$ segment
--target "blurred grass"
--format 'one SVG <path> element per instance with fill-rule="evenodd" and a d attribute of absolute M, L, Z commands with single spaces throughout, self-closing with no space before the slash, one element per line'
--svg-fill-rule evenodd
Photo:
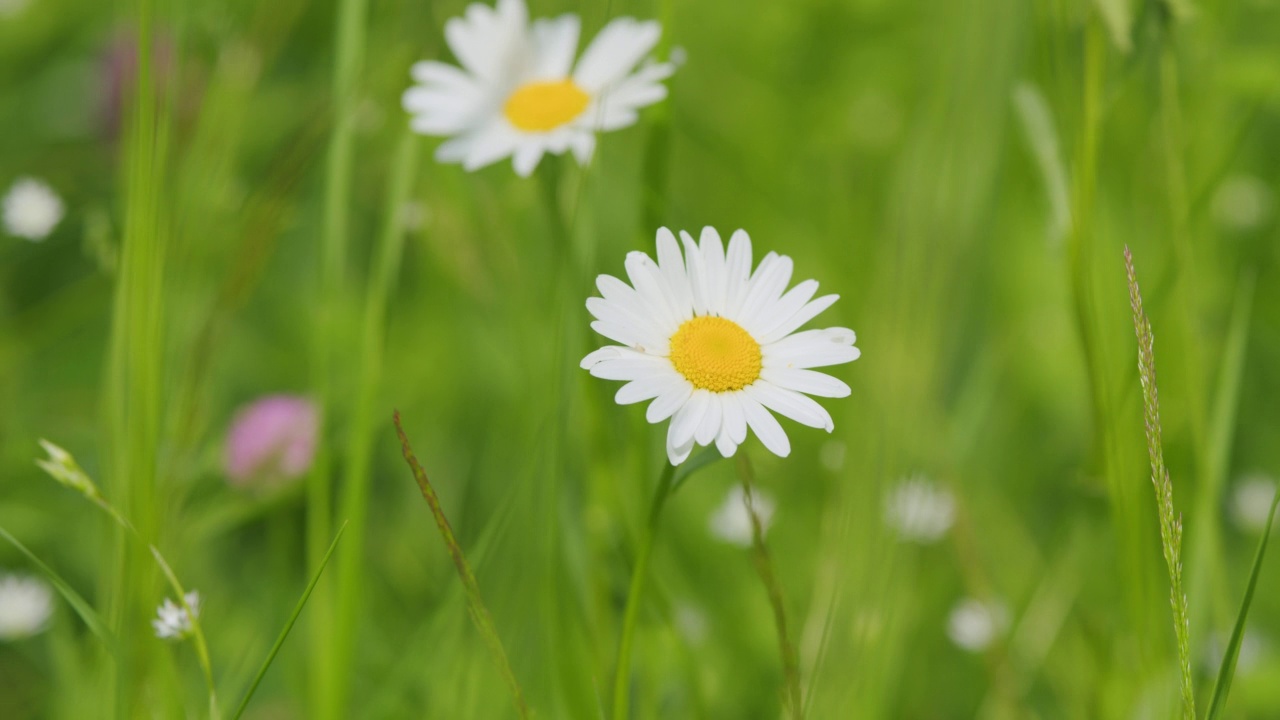
<path fill-rule="evenodd" d="M 637 127 L 603 136 L 590 169 L 564 160 L 551 180 L 561 215 L 547 207 L 543 178 L 519 180 L 505 163 L 471 174 L 430 160 L 436 141 L 419 141 L 406 191 L 423 223 L 411 225 L 388 297 L 380 382 L 369 394 L 368 524 L 342 541 L 363 581 L 351 585 L 350 702 L 333 713 L 353 717 L 510 717 L 510 699 L 479 635 L 461 619 L 467 602 L 381 419 L 395 406 L 415 419 L 415 446 L 474 569 L 529 704 L 543 717 L 593 717 L 607 704 L 623 598 L 664 433 L 567 363 L 593 343 L 582 306 L 597 272 L 620 274 L 626 250 L 652 250 L 652 226 L 747 228 L 758 250 L 791 254 L 798 272 L 843 296 L 821 322 L 857 329 L 864 358 L 834 372 L 853 386 L 853 398 L 827 402 L 837 426 L 830 437 L 785 422 L 795 448 L 785 461 L 747 444 L 760 486 L 779 500 L 768 542 L 789 604 L 809 717 L 1171 717 L 1178 693 L 1155 514 L 1148 487 L 1120 248 L 1127 242 L 1143 261 L 1144 298 L 1161 349 L 1165 458 L 1186 511 L 1188 591 L 1198 696 L 1209 699 L 1219 658 L 1208 661 L 1210 639 L 1230 633 L 1258 539 L 1223 517 L 1234 479 L 1251 471 L 1279 475 L 1280 231 L 1275 214 L 1280 176 L 1280 4 L 1203 0 L 1182 20 L 1159 2 L 797 0 L 781 3 L 532 0 L 533 15 L 581 12 L 587 38 L 612 16 L 664 17 L 688 59 L 671 82 L 672 98 Z M 69 215 L 43 245 L 0 236 L 0 524 L 103 612 L 116 585 L 132 594 L 122 632 L 147 679 L 147 693 L 119 699 L 165 716 L 202 715 L 206 695 L 190 648 L 161 646 L 142 623 L 164 596 L 148 558 L 125 576 L 107 525 L 39 475 L 37 437 L 57 439 L 156 540 L 186 586 L 200 590 L 215 683 L 225 698 L 247 686 L 309 579 L 303 492 L 258 499 L 230 489 L 218 467 L 223 433 L 236 406 L 267 391 L 315 392 L 314 330 L 360 339 L 380 241 L 394 224 L 388 187 L 406 151 L 400 97 L 414 59 L 447 57 L 441 25 L 466 3 L 380 0 L 368 4 L 364 57 L 339 108 L 333 99 L 338 24 L 336 2 L 155 1 L 155 76 L 169 87 L 155 131 L 129 127 L 108 107 L 105 56 L 141 37 L 131 8 L 78 0 L 33 0 L 0 24 L 0 188 L 21 174 L 43 177 L 65 198 Z M 633 657 L 635 717 L 778 718 L 782 677 L 769 605 L 747 555 L 710 537 L 706 518 L 735 480 L 729 463 L 715 463 L 683 486 L 663 515 Z M 108 657 L 65 605 L 45 636 L 0 646 L 0 717 L 75 717 L 104 705 Z M 1231 684 L 1232 717 L 1280 715 L 1280 576 L 1264 566 L 1249 618 L 1264 650 Z M 884 489 L 920 471 L 957 493 L 958 523 L 942 544 L 903 545 L 880 518 Z M 324 147 L 339 121 L 350 127 L 347 293 L 324 300 L 317 282 L 329 220 Z M 332 639 L 308 607 L 245 717 L 309 717 L 311 638 Z M 1041 93 L 1058 138 L 1072 214 L 1065 243 L 1049 236 L 1054 206 L 1012 95 L 1023 84 Z M 947 613 L 962 595 L 1003 600 L 1011 630 L 983 654 L 964 653 L 946 639 Z M 1271 212 L 1243 226 L 1222 209 L 1225 181 L 1245 174 L 1262 181 Z M 343 477 L 361 421 L 342 412 L 331 429 L 333 478 Z M 356 408 L 355 383 L 363 352 L 334 353 L 335 403 Z M 0 567 L 34 569 L 18 551 L 2 547 Z M 566 246 L 585 272 L 565 272 Z"/>

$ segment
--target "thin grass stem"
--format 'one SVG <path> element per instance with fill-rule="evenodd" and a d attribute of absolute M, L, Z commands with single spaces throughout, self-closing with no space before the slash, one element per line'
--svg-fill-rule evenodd
<path fill-rule="evenodd" d="M 444 542 L 466 591 L 469 614 L 493 655 L 510 690 L 518 713 L 521 718 L 529 718 L 529 712 L 523 693 L 511 667 L 506 653 L 489 612 L 483 601 L 474 573 L 466 559 L 441 506 L 439 499 L 424 470 L 413 452 L 397 410 L 393 419 L 404 457 L 435 520 Z"/>
<path fill-rule="evenodd" d="M 784 678 L 784 703 L 791 718 L 799 720 L 803 717 L 803 694 L 801 689 L 799 663 L 795 646 L 790 637 L 783 593 L 769 552 L 765 541 L 763 524 L 755 508 L 752 488 L 754 481 L 754 474 L 748 456 L 743 452 L 739 456 L 736 466 L 744 492 L 744 499 L 752 527 L 752 553 L 754 564 L 768 595 L 774 618 Z"/>
<path fill-rule="evenodd" d="M 651 500 L 647 523 L 644 530 L 629 587 L 615 668 L 612 720 L 626 720 L 629 716 L 630 708 L 629 695 L 632 646 L 638 615 L 640 601 L 643 591 L 659 518 L 671 491 L 676 468 L 666 461 Z"/>

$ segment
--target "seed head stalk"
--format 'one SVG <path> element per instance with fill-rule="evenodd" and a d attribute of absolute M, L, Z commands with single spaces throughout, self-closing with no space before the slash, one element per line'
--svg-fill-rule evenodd
<path fill-rule="evenodd" d="M 1191 666 L 1187 599 L 1182 586 L 1181 550 L 1183 529 L 1181 517 L 1174 510 L 1171 480 L 1163 458 L 1161 429 L 1154 360 L 1153 335 L 1149 320 L 1145 314 L 1130 250 L 1126 245 L 1124 253 L 1130 298 L 1138 347 L 1138 368 L 1143 397 L 1145 430 L 1154 486 L 1156 495 L 1163 552 L 1170 579 L 1170 595 L 1181 674 L 1182 716 L 1185 720 L 1194 720 L 1196 716 Z"/>

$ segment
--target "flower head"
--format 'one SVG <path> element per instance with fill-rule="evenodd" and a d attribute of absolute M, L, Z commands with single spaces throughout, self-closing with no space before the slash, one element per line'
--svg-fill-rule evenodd
<path fill-rule="evenodd" d="M 418 133 L 450 137 L 435 153 L 439 161 L 460 163 L 472 171 L 512 155 L 516 173 L 528 177 L 545 153 L 561 154 L 570 150 L 585 165 L 594 150 L 595 133 L 619 129 L 636 123 L 638 109 L 665 99 L 667 90 L 661 82 L 674 72 L 674 64 L 646 61 L 636 69 L 660 39 L 661 27 L 657 22 L 620 18 L 607 24 L 574 63 L 580 30 L 580 18 L 572 14 L 530 22 L 524 0 L 498 0 L 496 7 L 473 3 L 463 17 L 450 19 L 445 26 L 445 38 L 462 68 L 432 60 L 415 63 L 411 72 L 416 84 L 403 94 L 403 107 L 412 115 L 411 126 Z"/>
<path fill-rule="evenodd" d="M 986 649 L 999 636 L 1005 631 L 1008 625 L 1008 612 L 1002 604 L 994 602 L 986 602 L 971 598 L 964 598 L 954 607 L 948 618 L 947 633 L 950 639 L 961 649 L 971 652 L 979 652 Z"/>
<path fill-rule="evenodd" d="M 884 520 L 903 540 L 924 544 L 932 543 L 940 539 L 952 526 L 955 513 L 955 500 L 950 491 L 922 476 L 916 476 L 901 482 L 890 490 L 884 501 Z"/>
<path fill-rule="evenodd" d="M 753 528 L 744 490 L 741 485 L 733 485 L 724 500 L 709 518 L 709 530 L 716 537 L 728 543 L 742 547 L 750 547 L 753 543 Z M 769 495 L 758 488 L 752 488 L 752 506 L 761 524 L 762 533 L 767 532 L 775 509 L 775 503 Z"/>
<path fill-rule="evenodd" d="M 587 300 L 594 331 L 621 344 L 602 348 L 582 359 L 581 366 L 602 379 L 628 381 L 614 396 L 619 405 L 651 400 L 645 416 L 651 424 L 670 419 L 666 447 L 672 465 L 685 461 L 695 445 L 715 444 L 723 456 L 732 456 L 751 428 L 769 450 L 782 457 L 790 453 L 790 440 L 770 409 L 807 426 L 833 431 L 831 415 L 808 395 L 843 398 L 851 393 L 848 384 L 810 368 L 851 362 L 860 356 L 852 329 L 836 328 L 796 331 L 836 301 L 836 294 L 813 299 L 819 283 L 809 279 L 786 291 L 794 269 L 791 258 L 769 252 L 752 272 L 751 240 L 743 230 L 735 231 L 726 250 L 717 231 L 707 227 L 698 242 L 682 231 L 684 255 L 672 232 L 664 228 L 657 232 L 657 263 L 643 252 L 629 252 L 625 264 L 631 285 L 606 274 L 596 280 L 602 297 Z"/>
<path fill-rule="evenodd" d="M 269 395 L 240 409 L 234 418 L 228 435 L 224 457 L 227 475 L 234 484 L 245 485 L 255 482 L 276 483 L 296 478 L 307 472 L 314 458 L 319 419 L 315 404 L 306 398 L 287 395 Z"/>
<path fill-rule="evenodd" d="M 6 233 L 32 241 L 41 241 L 49 235 L 62 219 L 64 212 L 63 203 L 57 194 L 44 182 L 31 178 L 18 178 L 3 199 L 1 213 Z"/>
<path fill-rule="evenodd" d="M 168 598 L 157 608 L 157 618 L 151 622 L 158 638 L 180 640 L 190 635 L 193 629 L 193 619 L 198 618 L 200 613 L 200 599 L 197 591 L 191 591 L 184 596 L 185 605 L 190 608 L 190 614 L 182 603 L 177 603 Z"/>
<path fill-rule="evenodd" d="M 34 577 L 15 575 L 2 575 L 0 579 L 0 640 L 18 639 L 39 633 L 45 628 L 53 611 L 53 598 L 52 591 L 46 583 Z"/>

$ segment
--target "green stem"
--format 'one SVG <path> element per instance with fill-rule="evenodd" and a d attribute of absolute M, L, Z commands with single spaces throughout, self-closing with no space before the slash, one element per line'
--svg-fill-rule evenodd
<path fill-rule="evenodd" d="M 648 519 L 641 542 L 632 575 L 624 613 L 623 627 L 620 639 L 615 671 L 612 720 L 626 720 L 630 711 L 629 695 L 631 648 L 638 614 L 639 602 L 643 589 L 660 514 L 670 493 L 676 468 L 668 462 L 663 469 L 651 501 Z"/>
<path fill-rule="evenodd" d="M 350 230 L 350 194 L 353 171 L 357 82 L 364 55 L 368 0 L 338 0 L 335 22 L 336 46 L 332 94 L 334 125 L 327 148 L 324 202 L 324 220 L 321 251 L 318 325 L 313 352 L 313 366 L 324 428 L 314 467 L 307 484 L 307 557 L 310 574 L 317 574 L 332 535 L 332 452 L 329 441 L 332 420 L 339 414 L 334 401 L 340 394 L 333 387 L 336 359 L 345 343 L 340 315 L 346 298 L 346 268 Z M 332 575 L 317 586 L 314 599 L 316 620 L 312 627 L 311 688 L 312 715 L 325 720 L 344 716 L 349 679 L 337 671 L 337 639 L 332 631 L 335 624 Z"/>
<path fill-rule="evenodd" d="M 381 380 L 386 331 L 387 308 L 400 268 L 405 237 L 404 210 L 412 187 L 419 155 L 416 135 L 406 129 L 398 142 L 384 209 L 384 221 L 365 301 L 354 410 L 348 437 L 342 488 L 341 514 L 350 524 L 353 537 L 338 553 L 336 573 L 342 580 L 337 589 L 336 617 L 334 627 L 335 661 L 338 675 L 349 674 L 358 607 L 359 589 L 363 587 L 362 570 L 374 434 L 374 408 Z"/>
<path fill-rule="evenodd" d="M 784 679 L 784 695 L 790 715 L 795 720 L 803 719 L 803 710 L 798 655 L 789 634 L 783 593 L 764 539 L 764 527 L 755 509 L 752 488 L 754 475 L 746 452 L 741 452 L 737 466 L 752 527 L 753 549 L 753 559 L 758 573 L 765 587 L 773 612 L 777 632 Z"/>
<path fill-rule="evenodd" d="M 402 425 L 399 413 L 394 412 L 394 423 L 404 456 L 437 524 L 440 533 L 466 591 L 469 614 L 495 658 L 511 692 L 520 718 L 528 719 L 529 712 L 520 687 L 513 671 L 490 614 L 482 599 L 477 581 L 447 518 L 444 513 L 438 497 L 426 473 L 414 454 Z"/>

